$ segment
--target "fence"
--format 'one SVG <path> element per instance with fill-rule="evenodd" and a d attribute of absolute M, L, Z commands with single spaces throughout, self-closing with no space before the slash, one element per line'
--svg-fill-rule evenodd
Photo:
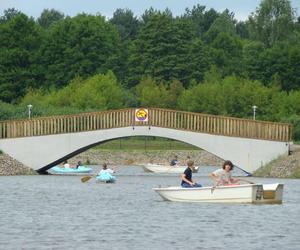
<path fill-rule="evenodd" d="M 279 141 L 292 141 L 292 127 L 290 124 L 261 121 L 211 115 L 155 108 L 150 108 L 148 111 L 148 121 L 144 122 L 135 122 L 135 109 L 128 109 L 88 113 L 74 115 L 54 116 L 22 120 L 0 121 L 0 139 L 21 137 L 38 136 L 89 131 L 96 130 L 125 127 L 130 126 L 154 126 L 182 130 L 220 135 L 238 137 Z"/>

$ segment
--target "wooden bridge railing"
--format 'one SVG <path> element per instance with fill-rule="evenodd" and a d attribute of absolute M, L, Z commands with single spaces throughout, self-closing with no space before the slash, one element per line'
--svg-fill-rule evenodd
<path fill-rule="evenodd" d="M 104 129 L 146 125 L 198 132 L 220 135 L 279 141 L 292 141 L 292 127 L 290 124 L 259 121 L 229 117 L 216 116 L 205 114 L 153 108 L 148 109 L 149 120 L 146 122 L 135 122 L 135 109 L 128 109 L 80 114 L 74 115 L 56 116 L 30 119 L 26 120 L 22 120 L 0 121 L 0 139 L 22 137 L 38 136 L 88 131 Z"/>

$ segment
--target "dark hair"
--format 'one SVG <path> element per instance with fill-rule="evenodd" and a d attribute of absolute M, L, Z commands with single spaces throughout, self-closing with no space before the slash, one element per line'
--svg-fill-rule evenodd
<path fill-rule="evenodd" d="M 194 161 L 190 160 L 187 161 L 187 166 L 190 167 L 194 165 Z"/>
<path fill-rule="evenodd" d="M 230 166 L 230 170 L 233 170 L 234 166 L 232 162 L 228 160 L 226 160 L 223 164 L 223 169 L 225 169 L 225 166 L 228 165 Z"/>
<path fill-rule="evenodd" d="M 103 169 L 107 169 L 107 164 L 105 162 L 103 165 Z"/>

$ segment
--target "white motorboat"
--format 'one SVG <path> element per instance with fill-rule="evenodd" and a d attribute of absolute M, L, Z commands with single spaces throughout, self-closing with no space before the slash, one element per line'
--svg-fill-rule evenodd
<path fill-rule="evenodd" d="M 211 187 L 191 188 L 173 187 L 157 188 L 153 188 L 163 199 L 168 201 L 185 202 L 196 202 L 219 203 L 243 203 L 266 204 L 282 204 L 283 188 L 283 184 L 247 184 L 239 185 L 223 186 Z"/>
<path fill-rule="evenodd" d="M 188 166 L 171 166 L 156 164 L 148 164 L 143 166 L 145 172 L 163 173 L 173 173 L 180 174 L 184 172 L 187 167 Z M 197 166 L 195 166 L 193 173 L 198 172 L 199 167 Z"/>

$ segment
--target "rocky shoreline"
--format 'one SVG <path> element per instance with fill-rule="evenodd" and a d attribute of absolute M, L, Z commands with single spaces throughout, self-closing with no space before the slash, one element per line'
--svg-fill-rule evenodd
<path fill-rule="evenodd" d="M 35 171 L 21 163 L 14 159 L 8 155 L 3 153 L 1 153 L 0 156 L 0 176 L 18 175 L 30 175 L 37 174 L 36 171 Z"/>
<path fill-rule="evenodd" d="M 85 164 L 97 165 L 101 165 L 104 163 L 111 165 L 141 165 L 149 163 L 157 163 L 169 165 L 170 162 L 177 154 L 179 162 L 185 162 L 188 156 L 195 162 L 195 165 L 208 166 L 219 166 L 222 164 L 223 160 L 205 151 L 201 150 L 167 150 L 163 151 L 157 150 L 146 151 L 138 150 L 127 151 L 123 151 L 95 150 L 91 149 L 70 159 L 69 161 L 71 164 L 75 164 L 79 161 L 81 161 Z"/>
<path fill-rule="evenodd" d="M 293 145 L 291 149 L 292 151 L 291 155 L 287 156 L 283 156 L 276 159 L 254 172 L 253 176 L 258 177 L 262 177 L 283 178 L 300 178 L 300 145 Z"/>
<path fill-rule="evenodd" d="M 146 151 L 139 150 L 125 151 L 121 151 L 99 150 L 91 149 L 70 159 L 69 158 L 69 163 L 74 166 L 78 161 L 82 161 L 86 165 L 101 165 L 104 163 L 115 166 L 120 165 L 124 166 L 129 165 L 140 165 L 150 163 L 159 163 L 168 165 L 170 160 L 177 154 L 179 161 L 184 162 L 188 156 L 193 160 L 194 160 L 196 165 L 209 166 L 219 166 L 222 164 L 223 160 L 205 151 L 201 150 L 190 150 L 192 151 L 184 150 L 180 151 L 172 150 L 160 151 L 156 150 Z M 2 153 L 0 156 L 0 175 L 29 175 L 36 174 L 36 172 L 28 167 L 10 157 L 9 155 Z"/>

